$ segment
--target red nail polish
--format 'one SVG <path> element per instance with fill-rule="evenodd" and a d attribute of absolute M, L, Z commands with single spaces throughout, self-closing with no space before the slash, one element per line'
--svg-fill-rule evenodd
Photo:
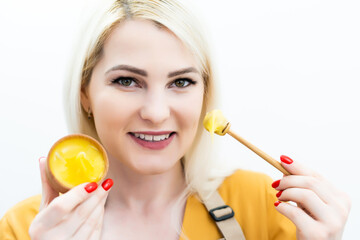
<path fill-rule="evenodd" d="M 277 180 L 273 182 L 272 185 L 273 188 L 277 188 L 279 186 L 280 182 L 280 180 Z"/>
<path fill-rule="evenodd" d="M 95 182 L 92 182 L 88 184 L 84 187 L 87 192 L 90 193 L 96 190 L 98 186 L 99 185 Z"/>
<path fill-rule="evenodd" d="M 284 191 L 279 191 L 276 195 L 277 198 L 279 198 L 283 192 Z"/>
<path fill-rule="evenodd" d="M 277 207 L 281 202 L 282 201 L 278 201 L 274 203 L 274 206 Z"/>
<path fill-rule="evenodd" d="M 281 161 L 286 164 L 290 164 L 293 163 L 293 160 L 290 158 L 284 155 L 281 155 L 280 158 Z"/>
<path fill-rule="evenodd" d="M 109 178 L 110 179 L 105 180 L 102 184 L 103 189 L 107 191 L 113 186 L 113 180 Z"/>

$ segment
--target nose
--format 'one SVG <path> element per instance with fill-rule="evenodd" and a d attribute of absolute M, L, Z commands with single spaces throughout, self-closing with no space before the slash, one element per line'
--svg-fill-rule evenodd
<path fill-rule="evenodd" d="M 170 108 L 169 103 L 165 96 L 164 97 L 164 93 L 155 92 L 153 93 L 149 93 L 145 99 L 144 103 L 140 111 L 140 114 L 141 118 L 150 122 L 155 125 L 158 125 L 162 123 L 168 119 L 170 115 Z"/>

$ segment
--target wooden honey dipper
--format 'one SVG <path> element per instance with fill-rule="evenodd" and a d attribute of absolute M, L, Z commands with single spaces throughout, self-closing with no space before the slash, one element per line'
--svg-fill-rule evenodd
<path fill-rule="evenodd" d="M 280 171 L 287 176 L 291 174 L 285 169 L 282 166 L 279 162 L 243 138 L 230 129 L 231 124 L 225 118 L 220 110 L 214 110 L 207 113 L 204 119 L 203 124 L 206 130 L 210 132 L 213 137 L 213 132 L 223 137 L 226 133 L 228 134 L 237 140 L 269 163 Z"/>

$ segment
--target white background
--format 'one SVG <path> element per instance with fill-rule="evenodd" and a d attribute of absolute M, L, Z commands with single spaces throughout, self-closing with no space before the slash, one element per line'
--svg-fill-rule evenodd
<path fill-rule="evenodd" d="M 197 0 L 192 4 L 209 36 L 220 84 L 221 108 L 232 124 L 234 131 L 277 159 L 283 153 L 319 172 L 352 197 L 353 205 L 343 239 L 357 239 L 360 219 L 359 161 L 360 139 L 360 96 L 359 92 L 360 74 L 360 5 L 357 0 L 285 1 L 274 0 L 232 1 L 228 0 L 216 1 Z M 38 158 L 46 155 L 52 144 L 59 138 L 67 134 L 63 115 L 62 98 L 62 83 L 70 54 L 73 37 L 85 0 L 65 0 L 61 1 L 25 0 L 10 1 L 0 0 L 0 151 L 1 155 L 0 178 L 0 217 L 13 205 L 23 199 L 41 192 L 38 167 Z M 281 174 L 229 136 L 216 138 L 225 148 L 224 157 L 245 168 L 267 173 L 276 180 Z"/>

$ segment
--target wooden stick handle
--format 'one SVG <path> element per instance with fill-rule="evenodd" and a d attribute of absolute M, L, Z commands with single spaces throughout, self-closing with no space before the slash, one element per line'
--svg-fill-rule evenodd
<path fill-rule="evenodd" d="M 230 135 L 247 147 L 262 158 L 272 165 L 280 171 L 286 175 L 290 175 L 290 173 L 286 170 L 284 169 L 280 163 L 264 152 L 252 144 L 235 133 L 233 132 L 230 129 L 226 132 Z"/>

